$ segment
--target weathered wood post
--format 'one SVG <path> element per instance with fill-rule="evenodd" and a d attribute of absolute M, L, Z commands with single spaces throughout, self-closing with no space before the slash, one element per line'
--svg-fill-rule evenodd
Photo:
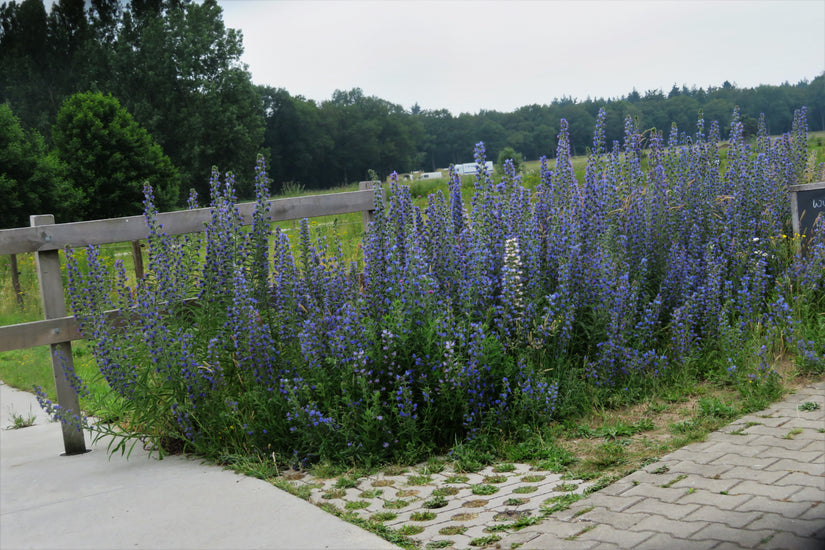
<path fill-rule="evenodd" d="M 65 298 L 60 270 L 59 250 L 35 252 L 35 260 L 45 320 L 66 316 Z M 73 370 L 73 361 L 70 341 L 50 345 L 50 354 L 58 402 L 61 408 L 70 419 L 73 415 L 81 415 L 78 396 L 65 374 L 64 369 Z M 81 430 L 69 423 L 63 422 L 62 429 L 65 454 L 72 455 L 86 452 L 84 436 Z M 54 215 L 34 215 L 29 217 L 31 226 L 52 225 L 54 221 Z M 52 237 L 45 233 L 44 238 L 48 242 Z"/>
<path fill-rule="evenodd" d="M 136 282 L 139 284 L 144 277 L 144 270 L 142 250 L 140 240 L 132 241 L 131 242 L 134 269 L 136 277 Z"/>
<path fill-rule="evenodd" d="M 17 306 L 21 311 L 24 307 L 24 304 L 21 285 L 20 284 L 18 266 L 16 253 L 9 256 L 10 260 L 10 266 L 13 290 L 15 294 Z"/>
<path fill-rule="evenodd" d="M 362 211 L 362 215 L 363 229 L 365 233 L 368 229 L 369 223 L 373 221 L 373 216 L 374 210 L 372 209 Z M 380 182 L 366 181 L 360 181 L 359 184 L 359 190 L 363 191 L 366 190 L 372 191 L 374 184 Z"/>

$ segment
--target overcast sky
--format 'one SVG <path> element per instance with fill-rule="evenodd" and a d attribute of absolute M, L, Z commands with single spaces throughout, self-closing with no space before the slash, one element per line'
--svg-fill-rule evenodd
<path fill-rule="evenodd" d="M 619 98 L 635 88 L 641 93 L 657 88 L 667 93 L 674 84 L 701 87 L 720 86 L 726 79 L 741 87 L 811 80 L 825 70 L 825 1 L 819 0 L 566 1 L 558 0 L 507 1 L 301 0 L 219 0 L 227 27 L 240 29 L 244 36 L 245 56 L 254 83 L 287 89 L 290 94 L 320 101 L 330 99 L 334 91 L 359 87 L 366 93 L 409 108 L 417 103 L 424 109 L 448 109 L 454 114 L 484 110 L 511 111 L 527 104 L 547 104 L 558 98 Z"/>

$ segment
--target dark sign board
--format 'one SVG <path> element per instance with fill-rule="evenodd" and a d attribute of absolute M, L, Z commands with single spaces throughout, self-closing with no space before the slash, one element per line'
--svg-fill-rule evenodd
<path fill-rule="evenodd" d="M 804 235 L 803 242 L 803 253 L 805 248 L 804 243 L 812 234 L 814 225 L 820 226 L 825 225 L 825 182 L 790 186 L 793 230 L 797 235 Z"/>

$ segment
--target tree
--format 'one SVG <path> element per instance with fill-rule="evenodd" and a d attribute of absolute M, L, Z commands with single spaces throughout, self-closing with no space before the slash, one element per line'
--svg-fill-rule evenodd
<path fill-rule="evenodd" d="M 64 177 L 65 168 L 54 154 L 48 152 L 42 137 L 35 129 L 26 133 L 8 105 L 0 103 L 0 195 L 3 199 L 0 203 L 0 228 L 24 227 L 29 225 L 29 215 L 53 213 L 58 221 L 68 221 L 70 212 L 76 204 L 77 197 Z"/>
<path fill-rule="evenodd" d="M 244 49 L 240 31 L 224 27 L 221 8 L 215 0 L 196 3 L 186 0 L 148 0 L 133 4 L 133 11 L 124 11 L 104 89 L 111 91 L 145 128 L 152 134 L 181 171 L 182 180 L 203 195 L 208 195 L 208 181 L 213 165 L 224 171 L 233 171 L 239 178 L 237 188 L 240 196 L 250 195 L 255 160 L 264 138 L 264 119 L 262 105 L 246 67 L 239 61 Z"/>
<path fill-rule="evenodd" d="M 507 160 L 512 160 L 516 174 L 520 173 L 523 165 L 523 158 L 521 154 L 516 152 L 512 147 L 508 146 L 500 150 L 497 160 L 497 168 L 503 170 L 504 165 Z"/>
<path fill-rule="evenodd" d="M 153 187 L 158 210 L 168 210 L 177 203 L 179 192 L 179 175 L 169 159 L 146 130 L 141 127 L 113 96 L 99 93 L 79 93 L 66 100 L 58 113 L 52 136 L 59 158 L 65 163 L 68 177 L 79 194 L 78 219 L 95 219 L 139 214 L 142 210 L 143 186 L 146 181 Z"/>

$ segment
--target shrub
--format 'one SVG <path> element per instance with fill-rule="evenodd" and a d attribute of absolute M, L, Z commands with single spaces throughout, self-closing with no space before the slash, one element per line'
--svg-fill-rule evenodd
<path fill-rule="evenodd" d="M 576 399 L 582 384 L 588 392 L 632 400 L 639 390 L 684 369 L 747 380 L 755 401 L 776 387 L 767 360 L 773 346 L 815 332 L 825 290 L 825 233 L 815 236 L 807 257 L 790 250 L 780 236 L 789 232 L 786 187 L 799 181 L 804 161 L 804 114 L 798 114 L 794 133 L 772 142 L 761 128 L 755 147 L 746 144 L 735 112 L 724 172 L 720 167 L 716 124 L 707 136 L 701 119 L 695 135 L 650 133 L 647 173 L 642 170 L 642 136 L 628 118 L 624 143 L 605 151 L 601 111 L 583 183 L 573 176 L 566 122 L 562 121 L 555 168 L 543 161 L 540 184 L 533 195 L 509 169 L 497 184 L 481 169 L 471 203 L 463 204 L 459 178 L 453 173 L 447 195 L 433 192 L 424 211 L 413 205 L 409 190 L 393 180 L 386 206 L 382 189 L 377 186 L 374 219 L 364 238 L 361 264 L 345 262 L 338 242 L 313 237 L 304 219 L 297 249 L 265 218 L 268 185 L 261 160 L 258 167 L 257 209 L 251 231 L 242 230 L 230 178 L 212 177 L 212 219 L 202 237 L 169 238 L 158 225 L 151 189 L 146 189 L 150 277 L 134 290 L 126 287 L 121 269 L 112 290 L 92 248 L 85 271 L 70 260 L 70 293 L 85 336 L 90 336 L 101 371 L 128 410 L 123 438 L 151 439 L 158 447 L 181 447 L 214 457 L 237 453 L 273 454 L 290 463 L 326 459 L 348 464 L 417 459 L 462 441 L 463 469 L 478 467 L 494 447 L 487 439 L 506 434 L 526 434 L 549 421 L 565 398 Z M 112 326 L 104 312 L 116 306 L 129 313 L 125 326 Z M 822 359 L 821 339 L 798 345 L 814 362 Z M 605 462 L 623 458 L 607 443 Z M 475 151 L 477 163 L 485 162 L 483 143 Z M 100 433 L 117 433 L 118 427 L 96 426 Z"/>

